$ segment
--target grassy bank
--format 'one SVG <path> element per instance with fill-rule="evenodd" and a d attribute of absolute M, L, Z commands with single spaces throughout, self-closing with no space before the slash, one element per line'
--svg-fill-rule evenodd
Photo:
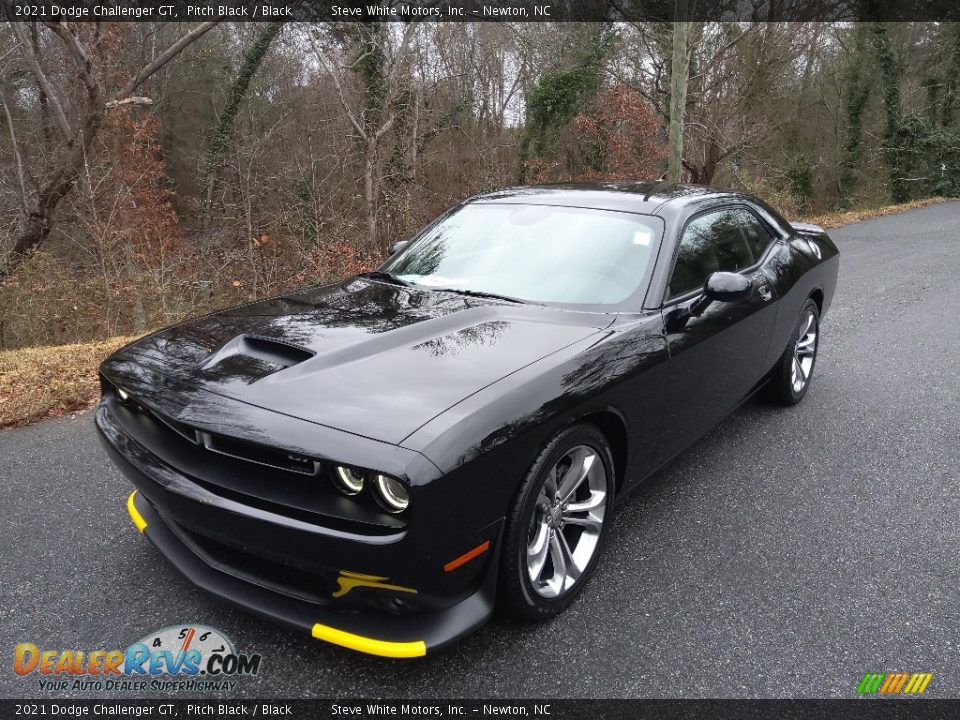
<path fill-rule="evenodd" d="M 96 371 L 99 364 L 106 356 L 133 338 L 118 337 L 99 342 L 48 347 L 39 347 L 0 351 L 0 428 L 24 425 L 47 418 L 60 416 L 88 408 L 95 403 L 99 393 Z"/>
<path fill-rule="evenodd" d="M 95 404 L 99 393 L 96 370 L 103 358 L 133 338 L 119 337 L 100 342 L 0 351 L 0 428 L 26 425 L 41 419 L 60 416 L 88 408 Z M 899 205 L 893 205 L 867 210 L 822 214 L 803 218 L 804 221 L 831 228 L 875 217 L 888 215 L 940 202 L 944 198 L 932 198 Z"/>
<path fill-rule="evenodd" d="M 826 229 L 834 228 L 868 219 L 895 214 L 905 211 L 943 202 L 948 198 L 934 197 L 900 204 L 890 205 L 872 209 L 841 212 L 831 212 L 808 216 L 797 220 L 797 222 L 806 222 L 818 225 Z"/>

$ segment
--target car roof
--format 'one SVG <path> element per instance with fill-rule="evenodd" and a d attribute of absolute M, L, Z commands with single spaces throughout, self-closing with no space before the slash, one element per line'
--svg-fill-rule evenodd
<path fill-rule="evenodd" d="M 742 193 L 698 185 L 649 182 L 633 182 L 603 182 L 573 183 L 512 187 L 477 195 L 469 199 L 467 203 L 518 203 L 569 206 L 656 214 L 660 208 L 668 203 L 676 207 L 689 204 L 698 204 L 709 198 L 745 198 Z"/>

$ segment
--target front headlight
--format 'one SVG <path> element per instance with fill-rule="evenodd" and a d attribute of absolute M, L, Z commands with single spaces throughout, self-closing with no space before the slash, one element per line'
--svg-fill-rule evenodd
<path fill-rule="evenodd" d="M 362 491 L 365 479 L 364 474 L 353 469 L 341 466 L 335 467 L 334 477 L 335 483 L 339 490 L 345 494 L 350 496 L 358 494 Z"/>
<path fill-rule="evenodd" d="M 374 475 L 375 494 L 378 501 L 385 510 L 392 513 L 400 513 L 408 507 L 409 503 L 409 495 L 405 486 L 398 481 L 392 478 L 381 474 Z"/>

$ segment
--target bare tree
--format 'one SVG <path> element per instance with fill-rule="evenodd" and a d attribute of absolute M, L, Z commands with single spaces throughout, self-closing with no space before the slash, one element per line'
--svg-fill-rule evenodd
<path fill-rule="evenodd" d="M 254 41 L 244 54 L 243 60 L 229 90 L 226 103 L 220 112 L 217 125 L 208 143 L 206 162 L 206 194 L 203 206 L 202 221 L 202 229 L 205 235 L 208 228 L 211 216 L 213 200 L 219 180 L 220 167 L 224 161 L 234 130 L 234 124 L 251 82 L 267 53 L 283 26 L 283 21 L 268 23 L 258 34 Z"/>
<path fill-rule="evenodd" d="M 334 84 L 342 107 L 353 129 L 363 146 L 363 180 L 367 233 L 366 242 L 368 250 L 375 251 L 378 245 L 377 220 L 380 190 L 379 164 L 381 144 L 384 137 L 393 126 L 398 116 L 398 101 L 404 91 L 405 83 L 401 81 L 409 63 L 409 48 L 418 24 L 409 22 L 403 26 L 396 49 L 391 42 L 390 30 L 382 22 L 358 26 L 360 35 L 356 56 L 350 65 L 345 66 L 337 63 L 319 30 L 310 27 L 309 38 L 320 63 Z M 346 87 L 346 75 L 359 67 L 364 68 L 364 89 L 358 101 L 352 103 L 348 97 Z"/>
<path fill-rule="evenodd" d="M 43 94 L 49 107 L 52 111 L 62 140 L 68 140 L 73 134 L 72 128 L 48 78 L 41 68 L 33 46 L 32 40 L 28 40 L 22 25 L 18 23 L 9 23 L 16 36 L 23 55 Z"/>
<path fill-rule="evenodd" d="M 51 231 L 57 206 L 77 181 L 89 145 L 96 136 L 109 107 L 130 100 L 139 87 L 184 49 L 197 40 L 216 25 L 217 21 L 200 24 L 181 37 L 143 66 L 117 91 L 109 96 L 98 78 L 97 70 L 88 50 L 81 38 L 76 25 L 58 22 L 45 22 L 45 26 L 59 38 L 71 60 L 76 79 L 84 87 L 85 105 L 82 117 L 73 123 L 69 122 L 51 83 L 44 73 L 33 52 L 31 44 L 22 38 L 20 44 L 25 59 L 44 91 L 57 119 L 57 125 L 65 140 L 59 149 L 51 168 L 42 181 L 25 214 L 21 229 L 15 238 L 11 254 L 0 267 L 0 277 L 6 276 L 18 267 L 29 252 L 41 246 Z M 22 32 L 15 23 L 14 30 L 19 36 Z"/>
<path fill-rule="evenodd" d="M 15 161 L 21 208 L 26 212 L 28 205 L 28 200 L 22 156 L 20 152 L 13 121 L 9 108 L 4 98 L 5 86 L 0 82 L 0 105 L 3 111 L 8 127 L 12 153 Z M 0 71 L 5 70 L 5 59 L 16 49 L 15 45 L 0 56 Z M 0 72 L 0 78 L 4 73 Z"/>

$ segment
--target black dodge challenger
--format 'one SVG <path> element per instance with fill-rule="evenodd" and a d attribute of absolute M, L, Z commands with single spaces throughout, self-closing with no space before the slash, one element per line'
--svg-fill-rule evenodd
<path fill-rule="evenodd" d="M 152 334 L 118 351 L 101 365 L 102 397 L 95 419 L 104 447 L 136 487 L 126 506 L 134 523 L 178 569 L 199 586 L 238 605 L 343 647 L 389 657 L 416 657 L 445 646 L 482 625 L 496 606 L 523 619 L 548 618 L 571 604 L 598 563 L 616 501 L 705 433 L 757 390 L 784 406 L 798 403 L 809 389 L 817 354 L 820 321 L 832 302 L 839 265 L 838 249 L 820 227 L 789 223 L 764 203 L 747 195 L 694 186 L 624 183 L 516 188 L 477 196 L 444 213 L 409 243 L 399 243 L 379 271 L 207 315 Z"/>

